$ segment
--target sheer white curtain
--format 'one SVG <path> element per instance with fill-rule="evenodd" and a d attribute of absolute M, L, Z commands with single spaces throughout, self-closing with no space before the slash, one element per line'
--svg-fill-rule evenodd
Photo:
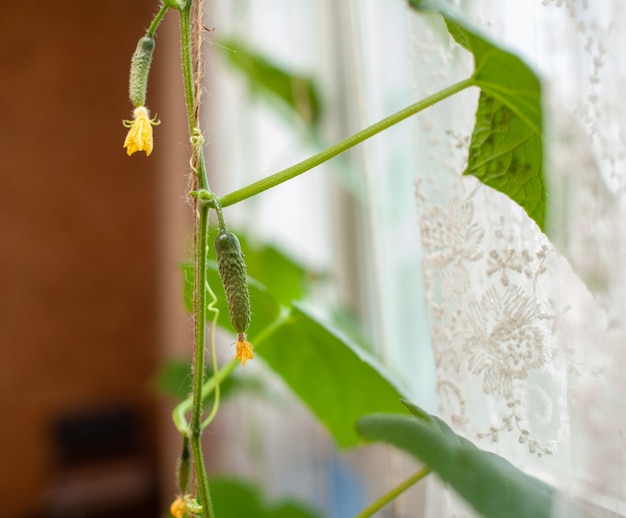
<path fill-rule="evenodd" d="M 418 150 L 417 195 L 428 316 L 434 351 L 440 414 L 456 430 L 483 448 L 502 454 L 519 467 L 571 495 L 613 511 L 625 513 L 625 414 L 621 400 L 626 395 L 623 371 L 626 347 L 624 329 L 624 194 L 626 145 L 622 93 L 626 62 L 623 55 L 626 18 L 623 1 L 597 1 L 511 1 L 455 2 L 493 40 L 508 46 L 539 71 L 544 80 L 547 139 L 546 170 L 550 180 L 550 241 L 512 201 L 469 177 L 462 177 L 471 129 L 475 92 L 447 102 L 420 116 L 416 125 L 416 146 Z M 442 33 L 441 27 L 418 16 L 411 16 L 412 49 L 415 56 L 414 81 L 419 97 L 468 74 L 471 66 L 463 52 Z M 431 483 L 427 516 L 474 516 L 470 510 L 438 483 Z"/>

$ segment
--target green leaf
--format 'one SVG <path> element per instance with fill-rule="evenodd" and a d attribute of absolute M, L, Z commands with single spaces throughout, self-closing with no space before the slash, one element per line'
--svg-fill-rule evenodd
<path fill-rule="evenodd" d="M 472 77 L 473 83 L 481 89 L 475 124 L 469 151 L 468 165 L 464 173 L 475 176 L 483 183 L 507 195 L 525 209 L 528 214 L 543 231 L 545 222 L 546 187 L 543 169 L 541 85 L 537 76 L 520 58 L 496 46 L 472 27 L 444 3 L 437 0 L 409 0 L 409 6 L 421 11 L 435 11 L 443 16 L 449 32 L 458 44 L 473 54 L 475 67 Z"/>
<path fill-rule="evenodd" d="M 379 366 L 361 350 L 320 322 L 304 309 L 295 305 L 290 315 L 256 350 L 276 373 L 278 373 L 327 428 L 341 447 L 351 447 L 361 442 L 353 427 L 361 416 L 374 412 L 392 413 L 397 412 L 402 395 L 383 373 Z"/>
<path fill-rule="evenodd" d="M 549 518 L 554 500 L 557 495 L 554 488 L 524 473 L 502 457 L 479 449 L 468 440 L 454 433 L 443 421 L 426 413 L 417 407 L 407 404 L 414 416 L 396 415 L 373 415 L 362 418 L 357 425 L 358 431 L 365 439 L 389 443 L 415 456 L 434 471 L 481 514 L 487 518 Z M 561 505 L 567 505 L 571 512 L 568 516 L 578 516 L 578 510 L 561 501 Z"/>
<path fill-rule="evenodd" d="M 259 54 L 245 47 L 241 42 L 234 40 L 219 41 L 220 46 L 223 50 L 223 54 L 230 64 L 242 72 L 248 80 L 252 92 L 258 94 L 268 94 L 272 97 L 279 99 L 287 106 L 291 108 L 306 124 L 318 122 L 320 115 L 320 102 L 316 86 L 310 77 L 288 71 Z"/>
<path fill-rule="evenodd" d="M 251 484 L 239 479 L 229 478 L 215 478 L 210 481 L 210 489 L 215 516 L 233 518 L 315 518 L 321 516 L 305 505 L 294 500 L 283 501 L 273 504 L 265 502 L 259 489 Z"/>
<path fill-rule="evenodd" d="M 545 222 L 545 193 L 543 173 L 541 135 L 506 105 L 483 91 L 480 96 L 475 125 L 469 151 L 469 161 L 465 174 L 474 175 L 485 184 L 505 194 L 522 206 L 543 231 Z"/>

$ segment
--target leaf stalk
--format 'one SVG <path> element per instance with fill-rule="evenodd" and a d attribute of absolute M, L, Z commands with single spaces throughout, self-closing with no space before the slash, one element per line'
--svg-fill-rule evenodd
<path fill-rule="evenodd" d="M 368 506 L 368 507 L 355 516 L 355 518 L 368 518 L 381 509 L 409 488 L 427 476 L 431 471 L 429 467 L 424 467 L 403 481 L 392 489 L 387 493 Z"/>
<path fill-rule="evenodd" d="M 310 157 L 288 168 L 266 177 L 243 188 L 225 195 L 219 199 L 220 207 L 226 207 L 247 199 L 287 181 L 327 161 L 388 128 L 465 89 L 475 84 L 473 78 L 468 78 L 443 89 L 363 129 L 341 141 Z"/>

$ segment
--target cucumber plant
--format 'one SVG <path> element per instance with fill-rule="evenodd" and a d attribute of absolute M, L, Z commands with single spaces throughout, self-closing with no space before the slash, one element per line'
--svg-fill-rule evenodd
<path fill-rule="evenodd" d="M 252 345 L 326 426 L 340 447 L 359 445 L 364 439 L 388 442 L 417 456 L 426 466 L 361 512 L 359 518 L 370 517 L 404 490 L 433 471 L 443 478 L 480 512 L 489 517 L 548 517 L 556 493 L 552 488 L 520 472 L 501 458 L 482 452 L 466 440 L 457 436 L 438 419 L 407 403 L 411 416 L 398 414 L 404 412 L 399 402 L 405 397 L 376 362 L 348 340 L 339 336 L 298 304 L 247 278 L 244 258 L 238 238 L 226 229 L 222 210 L 298 176 L 392 126 L 468 88 L 480 88 L 477 122 L 470 146 L 469 162 L 465 172 L 514 199 L 543 229 L 546 197 L 543 175 L 541 84 L 533 72 L 517 57 L 491 43 L 442 2 L 435 0 L 407 0 L 412 9 L 440 13 L 453 40 L 473 55 L 476 66 L 471 76 L 412 104 L 299 163 L 220 197 L 210 190 L 203 151 L 204 140 L 199 119 L 200 61 L 194 50 L 200 48 L 203 27 L 199 21 L 203 0 L 168 0 L 163 3 L 131 60 L 131 100 L 136 110 L 125 145 L 129 153 L 152 150 L 152 126 L 158 121 L 149 118 L 145 107 L 147 82 L 155 32 L 167 10 L 177 10 L 180 20 L 183 78 L 190 139 L 192 146 L 190 164 L 193 172 L 194 230 L 194 261 L 188 268 L 192 275 L 185 294 L 194 315 L 194 350 L 191 395 L 175 408 L 173 422 L 184 439 L 178 473 L 179 494 L 172 505 L 171 514 L 178 518 L 184 515 L 212 518 L 215 514 L 200 439 L 203 430 L 211 423 L 219 408 L 219 386 L 239 364 L 253 358 Z M 237 335 L 236 359 L 219 368 L 215 356 L 215 325 L 233 328 Z M 485 139 L 485 124 L 494 108 L 506 111 L 516 130 L 506 135 L 492 130 L 493 138 Z M 493 176 L 494 147 L 512 155 L 510 162 L 524 165 L 519 170 L 509 169 L 505 175 Z M 209 212 L 216 211 L 220 229 L 214 243 L 217 269 L 209 260 Z M 489 501 L 475 488 L 493 485 L 506 488 Z M 212 374 L 205 381 L 205 352 L 208 324 Z M 322 385 L 308 374 L 318 368 L 328 381 Z M 203 401 L 212 397 L 214 402 L 208 417 L 203 416 Z M 211 288 L 221 281 L 226 297 L 217 297 Z M 465 463 L 449 463 L 450 455 L 469 460 Z M 298 342 L 298 346 L 285 355 L 285 345 Z M 232 502 L 227 515 L 236 516 L 236 502 Z M 280 95 L 284 90 L 272 84 L 271 88 Z M 263 71 L 272 65 L 264 61 Z"/>

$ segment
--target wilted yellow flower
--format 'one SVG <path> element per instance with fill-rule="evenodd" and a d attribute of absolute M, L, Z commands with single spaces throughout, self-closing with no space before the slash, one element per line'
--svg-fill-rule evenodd
<path fill-rule="evenodd" d="M 177 497 L 171 505 L 170 510 L 171 515 L 175 518 L 183 518 L 185 511 L 185 505 L 184 501 L 181 497 Z"/>
<path fill-rule="evenodd" d="M 253 349 L 251 344 L 245 340 L 245 335 L 239 334 L 237 343 L 236 344 L 236 351 L 235 360 L 240 360 L 243 367 L 248 359 L 254 359 Z"/>
<path fill-rule="evenodd" d="M 124 126 L 129 128 L 123 147 L 127 149 L 127 153 L 129 156 L 138 151 L 145 151 L 147 156 L 151 154 L 153 147 L 153 141 L 152 126 L 161 123 L 154 118 L 150 119 L 148 111 L 145 106 L 139 106 L 134 111 L 132 122 L 128 120 L 123 121 Z"/>

